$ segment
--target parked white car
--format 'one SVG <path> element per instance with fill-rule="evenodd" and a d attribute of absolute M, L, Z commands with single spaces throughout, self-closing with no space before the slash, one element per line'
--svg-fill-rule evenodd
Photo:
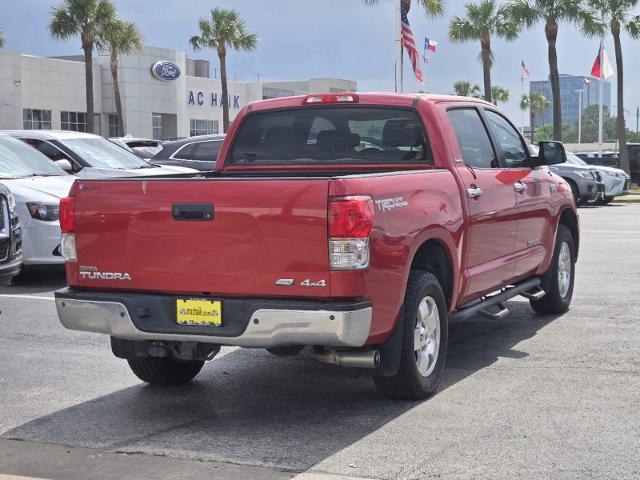
<path fill-rule="evenodd" d="M 0 182 L 11 191 L 14 199 L 22 232 L 23 266 L 64 264 L 64 260 L 60 255 L 60 228 L 58 219 L 60 198 L 67 196 L 75 179 L 50 161 L 42 154 L 20 141 L 9 136 L 0 134 Z"/>
<path fill-rule="evenodd" d="M 593 165 L 589 164 L 574 154 L 567 152 L 567 163 L 582 166 L 587 166 L 594 170 L 600 172 L 605 188 L 604 193 L 604 197 L 596 200 L 596 203 L 605 204 L 609 203 L 617 196 L 629 194 L 631 181 L 630 176 L 626 174 L 623 170 L 607 166 Z"/>
<path fill-rule="evenodd" d="M 4 132 L 14 137 L 18 138 L 40 151 L 61 168 L 79 178 L 94 178 L 168 175 L 198 173 L 197 170 L 183 167 L 153 165 L 139 158 L 131 152 L 98 135 L 69 131 L 41 130 L 17 130 Z"/>

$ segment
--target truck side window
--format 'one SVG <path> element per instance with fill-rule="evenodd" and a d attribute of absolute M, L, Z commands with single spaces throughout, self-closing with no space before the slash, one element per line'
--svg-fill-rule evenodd
<path fill-rule="evenodd" d="M 485 110 L 488 122 L 496 140 L 500 145 L 507 168 L 526 168 L 531 166 L 527 152 L 527 148 L 520 136 L 513 126 L 501 115 L 491 110 Z"/>
<path fill-rule="evenodd" d="M 498 165 L 497 158 L 487 132 L 478 112 L 473 108 L 464 108 L 448 110 L 448 116 L 456 136 L 462 155 L 464 163 L 475 168 L 496 168 Z"/>

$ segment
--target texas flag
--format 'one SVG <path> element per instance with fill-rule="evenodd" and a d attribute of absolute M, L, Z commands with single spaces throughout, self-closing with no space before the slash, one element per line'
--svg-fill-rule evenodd
<path fill-rule="evenodd" d="M 591 71 L 591 76 L 598 78 L 602 78 L 605 80 L 614 75 L 615 73 L 606 51 L 603 46 L 602 51 L 602 66 L 601 63 L 600 53 L 599 51 L 596 57 Z"/>
<path fill-rule="evenodd" d="M 430 38 L 425 37 L 424 50 L 426 54 L 427 51 L 436 52 L 437 42 L 429 39 Z"/>

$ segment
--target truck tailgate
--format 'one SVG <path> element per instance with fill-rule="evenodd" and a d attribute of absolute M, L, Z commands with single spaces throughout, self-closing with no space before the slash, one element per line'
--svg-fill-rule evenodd
<path fill-rule="evenodd" d="M 79 181 L 75 196 L 75 223 L 80 287 L 196 294 L 330 297 L 327 234 L 327 212 L 328 178 L 300 179 L 215 178 L 211 179 L 179 180 L 158 179 L 101 181 Z M 196 210 L 211 204 L 213 213 L 211 219 L 180 218 L 176 210 L 187 211 L 194 205 Z M 306 279 L 315 282 L 325 279 L 325 286 L 311 288 L 299 285 Z M 295 279 L 295 286 L 275 285 L 281 279 Z"/>

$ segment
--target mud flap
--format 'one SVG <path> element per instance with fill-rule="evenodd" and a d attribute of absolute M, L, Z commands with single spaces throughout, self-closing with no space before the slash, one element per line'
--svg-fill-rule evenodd
<path fill-rule="evenodd" d="M 399 369 L 402 350 L 402 342 L 404 329 L 403 314 L 403 309 L 401 309 L 398 315 L 394 331 L 386 341 L 378 347 L 381 357 L 381 362 L 380 366 L 374 373 L 375 376 L 382 376 L 386 377 L 395 375 Z"/>

